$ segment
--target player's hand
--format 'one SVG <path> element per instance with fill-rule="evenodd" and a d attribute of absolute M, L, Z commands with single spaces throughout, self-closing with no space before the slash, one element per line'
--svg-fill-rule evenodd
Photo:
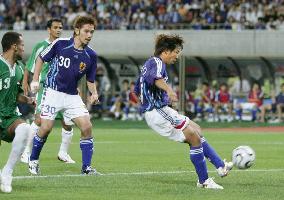
<path fill-rule="evenodd" d="M 37 93 L 39 89 L 39 82 L 37 81 L 32 81 L 30 85 L 31 91 L 33 93 Z"/>
<path fill-rule="evenodd" d="M 98 104 L 99 102 L 99 97 L 97 93 L 92 94 L 89 98 L 89 103 L 92 104 Z"/>
<path fill-rule="evenodd" d="M 172 90 L 171 90 L 167 92 L 167 94 L 169 98 L 172 103 L 174 102 L 178 102 L 178 98 L 176 93 Z"/>
<path fill-rule="evenodd" d="M 24 95 L 27 96 L 30 90 L 29 84 L 25 81 L 22 82 L 22 86 L 24 93 Z"/>

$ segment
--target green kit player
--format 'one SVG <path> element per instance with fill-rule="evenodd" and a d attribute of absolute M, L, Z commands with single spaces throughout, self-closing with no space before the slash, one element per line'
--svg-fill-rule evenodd
<path fill-rule="evenodd" d="M 31 132 L 30 125 L 20 118 L 17 113 L 17 102 L 33 104 L 33 99 L 19 93 L 23 90 L 21 90 L 21 85 L 23 74 L 23 69 L 17 61 L 17 60 L 22 58 L 24 50 L 24 45 L 22 35 L 18 33 L 14 32 L 8 32 L 3 35 L 3 37 L 1 41 L 3 53 L 0 57 L 0 142 L 2 140 L 12 144 L 12 148 L 6 164 L 0 172 L 0 188 L 2 192 L 9 193 L 12 191 L 12 174 L 16 163 L 19 159 L 24 150 L 27 140 L 28 136 Z"/>
<path fill-rule="evenodd" d="M 35 45 L 33 49 L 32 54 L 29 58 L 26 66 L 23 84 L 24 93 L 27 95 L 29 90 L 28 85 L 28 76 L 29 72 L 34 74 L 35 61 L 39 54 L 47 47 L 56 39 L 60 37 L 62 30 L 63 25 L 61 19 L 52 19 L 47 22 L 47 30 L 49 34 L 49 38 Z M 42 96 L 45 89 L 44 85 L 49 68 L 49 64 L 45 63 L 42 69 L 40 76 L 40 80 L 41 88 L 36 95 L 36 99 L 37 105 L 35 112 L 35 119 L 31 126 L 32 132 L 28 139 L 28 142 L 24 152 L 21 158 L 21 162 L 28 163 L 28 158 L 30 154 L 33 136 L 38 132 L 41 122 L 40 117 Z M 63 117 L 61 113 L 59 113 L 56 119 L 61 119 L 62 125 L 62 141 L 58 155 L 58 160 L 68 163 L 76 163 L 72 159 L 68 153 L 69 146 L 70 146 L 73 134 L 73 130 L 71 124 L 67 126 L 64 122 Z"/>

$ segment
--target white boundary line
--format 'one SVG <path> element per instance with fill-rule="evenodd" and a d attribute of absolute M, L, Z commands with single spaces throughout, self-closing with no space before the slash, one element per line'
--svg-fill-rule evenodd
<path fill-rule="evenodd" d="M 143 172 L 121 172 L 107 173 L 100 176 L 125 176 L 150 175 L 172 174 L 180 174 L 195 173 L 195 171 L 147 171 Z M 26 179 L 51 178 L 56 178 L 75 177 L 90 177 L 86 175 L 76 174 L 67 174 L 63 175 L 55 175 L 37 176 L 16 176 L 12 178 L 21 180 L 22 179 Z M 284 169 L 259 169 L 253 170 L 235 170 L 231 172 L 284 172 Z M 214 171 L 211 170 L 207 172 L 215 172 L 215 169 Z"/>

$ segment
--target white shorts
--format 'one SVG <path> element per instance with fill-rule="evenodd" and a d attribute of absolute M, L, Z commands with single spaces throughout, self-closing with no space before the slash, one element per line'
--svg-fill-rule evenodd
<path fill-rule="evenodd" d="M 83 116 L 88 115 L 89 115 L 89 113 L 87 109 L 80 96 L 78 95 L 72 95 L 57 91 L 50 88 L 47 88 L 44 94 L 43 95 L 42 102 L 41 113 L 40 117 L 44 119 L 55 120 L 57 113 L 61 111 L 63 114 L 64 121 L 67 125 L 71 125 L 73 124 L 72 119 Z"/>
<path fill-rule="evenodd" d="M 179 142 L 183 142 L 185 141 L 185 137 L 182 131 L 185 128 L 189 125 L 189 118 L 183 115 L 181 115 L 175 110 L 167 106 L 164 107 L 160 109 L 154 109 L 150 111 L 145 112 L 145 118 L 148 125 L 150 127 L 162 136 L 167 137 L 172 140 Z"/>

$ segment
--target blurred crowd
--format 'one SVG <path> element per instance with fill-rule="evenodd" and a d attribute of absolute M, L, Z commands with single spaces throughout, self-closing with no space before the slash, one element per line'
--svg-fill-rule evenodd
<path fill-rule="evenodd" d="M 251 29 L 284 30 L 284 0 L 51 0 L 40 1 L 34 0 L 0 0 L 0 29 L 28 30 L 34 30 L 45 29 L 46 21 L 53 17 L 62 18 L 65 23 L 65 29 L 70 29 L 75 18 L 79 15 L 89 15 L 93 16 L 98 20 L 98 30 L 110 29 L 131 30 L 166 29 L 193 29 L 197 30 L 208 29 L 217 29 L 240 30 Z"/>

